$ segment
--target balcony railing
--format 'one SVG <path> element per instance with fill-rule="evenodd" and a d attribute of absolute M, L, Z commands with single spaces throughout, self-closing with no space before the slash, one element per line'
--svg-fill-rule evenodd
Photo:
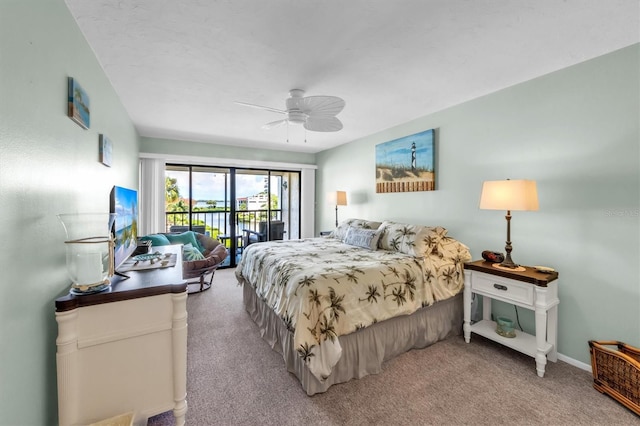
<path fill-rule="evenodd" d="M 269 210 L 245 210 L 235 212 L 235 227 L 231 227 L 230 220 L 231 212 L 227 211 L 213 210 L 199 210 L 191 212 L 191 222 L 189 219 L 189 212 L 166 212 L 166 232 L 172 232 L 172 227 L 181 227 L 180 230 L 190 226 L 195 229 L 197 227 L 201 230 L 203 225 L 205 233 L 217 239 L 222 235 L 228 238 L 230 237 L 232 228 L 235 228 L 236 237 L 240 238 L 244 229 L 249 229 L 254 231 L 258 230 L 260 222 L 266 221 L 269 214 Z M 270 220 L 281 220 L 282 216 L 282 211 L 273 209 L 272 208 Z"/>

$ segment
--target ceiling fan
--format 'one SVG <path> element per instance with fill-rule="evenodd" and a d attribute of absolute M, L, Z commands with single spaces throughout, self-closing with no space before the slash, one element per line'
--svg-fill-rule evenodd
<path fill-rule="evenodd" d="M 342 111 L 345 105 L 345 101 L 339 97 L 331 96 L 312 96 L 304 97 L 304 90 L 298 89 L 293 89 L 289 91 L 289 98 L 286 99 L 286 110 L 279 109 L 247 103 L 241 102 L 236 102 L 237 104 L 279 113 L 285 115 L 284 119 L 271 122 L 262 126 L 263 129 L 272 129 L 285 124 L 293 124 L 297 125 L 302 124 L 306 130 L 320 132 L 333 132 L 341 130 L 343 127 L 342 122 L 335 116 Z"/>

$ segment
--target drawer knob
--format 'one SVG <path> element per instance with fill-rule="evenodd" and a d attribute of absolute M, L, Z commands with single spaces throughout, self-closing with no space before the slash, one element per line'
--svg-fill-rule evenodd
<path fill-rule="evenodd" d="M 494 288 L 497 288 L 495 289 L 506 291 L 508 289 L 507 286 L 502 285 L 495 283 L 494 284 Z"/>

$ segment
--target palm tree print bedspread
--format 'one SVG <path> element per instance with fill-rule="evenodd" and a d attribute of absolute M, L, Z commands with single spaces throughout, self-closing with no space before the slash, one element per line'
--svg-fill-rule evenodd
<path fill-rule="evenodd" d="M 389 250 L 369 250 L 345 244 L 335 238 L 312 238 L 308 239 L 253 244 L 246 248 L 236 272 L 239 281 L 250 284 L 260 299 L 276 312 L 293 335 L 295 347 L 312 373 L 320 380 L 328 376 L 341 355 L 341 347 L 337 338 L 391 317 L 410 314 L 422 307 L 457 294 L 463 287 L 463 263 L 471 259 L 467 247 L 451 238 L 444 238 L 439 244 L 441 249 L 421 258 Z"/>

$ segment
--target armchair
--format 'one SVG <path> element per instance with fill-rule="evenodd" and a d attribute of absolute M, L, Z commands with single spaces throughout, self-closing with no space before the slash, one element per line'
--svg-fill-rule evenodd
<path fill-rule="evenodd" d="M 270 227 L 271 228 L 267 239 L 267 221 L 263 221 L 259 223 L 259 230 L 255 231 L 247 229 L 243 229 L 243 248 L 245 248 L 252 243 L 277 240 L 284 240 L 285 224 L 283 221 L 270 221 Z"/>
<path fill-rule="evenodd" d="M 194 278 L 198 279 L 199 289 L 195 290 L 189 287 L 189 293 L 201 292 L 210 288 L 212 284 L 213 276 L 215 271 L 226 258 L 228 254 L 226 247 L 221 244 L 218 240 L 203 234 L 198 233 L 194 233 L 197 241 L 204 249 L 204 259 L 198 260 L 187 260 L 183 261 L 183 278 L 188 280 Z M 211 274 L 208 283 L 205 282 L 205 275 Z"/>
<path fill-rule="evenodd" d="M 182 267 L 183 277 L 188 283 L 188 293 L 201 292 L 210 288 L 212 284 L 213 276 L 216 270 L 226 258 L 228 254 L 228 249 L 217 240 L 207 235 L 190 231 L 182 233 L 164 233 L 156 234 L 140 237 L 140 241 L 149 241 L 152 247 L 173 244 L 183 244 L 183 260 Z M 205 282 L 205 276 L 210 274 L 209 282 Z M 195 284 L 198 286 L 192 286 L 189 284 Z"/>

